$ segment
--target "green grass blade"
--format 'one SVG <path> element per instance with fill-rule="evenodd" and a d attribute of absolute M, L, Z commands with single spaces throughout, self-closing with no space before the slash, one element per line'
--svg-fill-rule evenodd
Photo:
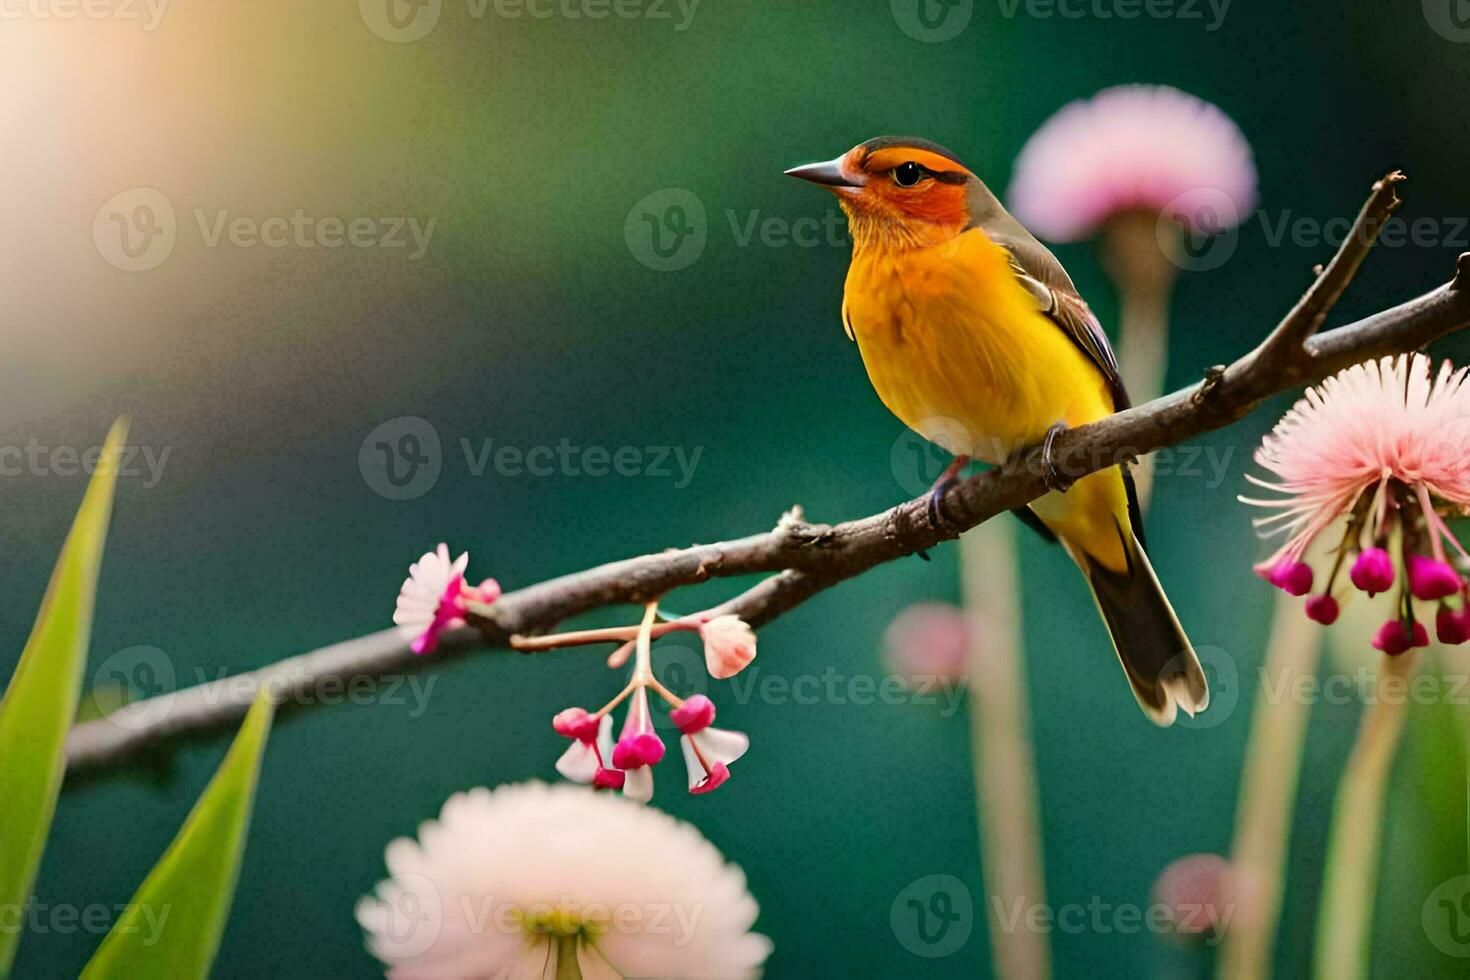
<path fill-rule="evenodd" d="M 97 578 L 113 501 L 118 456 L 126 437 L 127 423 L 120 419 L 113 427 L 50 580 L 35 625 L 0 704 L 0 812 L 0 907 L 23 908 L 28 901 L 50 828 L 64 772 L 64 742 L 78 702 L 91 629 Z M 0 978 L 9 974 L 22 932 L 18 930 L 0 930 Z"/>
<path fill-rule="evenodd" d="M 261 760 L 272 720 L 272 702 L 263 691 L 249 712 L 226 757 L 168 849 L 149 874 L 82 973 L 83 980 L 129 980 L 206 978 L 221 941 L 238 878 Z"/>

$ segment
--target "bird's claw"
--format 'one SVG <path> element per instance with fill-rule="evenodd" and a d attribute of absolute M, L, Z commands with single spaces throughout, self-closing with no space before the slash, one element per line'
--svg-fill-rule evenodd
<path fill-rule="evenodd" d="M 1056 438 L 1068 429 L 1066 423 L 1059 421 L 1049 428 L 1042 446 L 1042 473 L 1045 484 L 1053 492 L 1066 493 L 1076 481 L 1063 473 L 1057 464 L 1054 452 Z"/>

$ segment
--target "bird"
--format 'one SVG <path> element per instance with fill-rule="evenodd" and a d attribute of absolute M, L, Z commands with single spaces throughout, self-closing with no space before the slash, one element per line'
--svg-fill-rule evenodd
<path fill-rule="evenodd" d="M 856 343 L 870 381 L 884 405 L 908 427 L 955 457 L 930 493 L 930 521 L 942 522 L 942 494 L 972 460 L 1000 465 L 1022 450 L 1041 445 L 1049 491 L 1017 513 L 1031 528 L 1062 545 L 1084 575 L 1140 708 L 1157 725 L 1171 725 L 1180 709 L 1192 717 L 1209 706 L 1208 684 L 1196 654 L 1148 559 L 1136 493 L 1126 463 L 1069 481 L 1055 463 L 1051 443 L 1066 428 L 1096 421 L 1130 406 L 1107 335 L 1059 261 L 1006 210 L 982 180 L 949 149 L 917 137 L 885 136 L 867 140 L 833 160 L 794 167 L 784 173 L 833 192 L 847 219 L 852 250 L 840 315 L 845 332 Z"/>

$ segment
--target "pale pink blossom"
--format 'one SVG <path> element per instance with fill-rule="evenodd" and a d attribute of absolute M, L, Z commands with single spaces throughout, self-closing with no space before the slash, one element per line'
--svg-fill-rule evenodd
<path fill-rule="evenodd" d="M 909 689 L 921 693 L 930 693 L 943 687 L 961 685 L 966 681 L 970 645 L 974 642 L 977 630 L 971 616 L 959 607 L 943 603 L 923 602 L 909 606 L 891 621 L 884 633 L 883 646 L 885 663 L 890 674 L 901 679 Z"/>
<path fill-rule="evenodd" d="M 1236 125 L 1218 107 L 1169 86 L 1125 84 L 1068 104 L 1048 119 L 1026 144 L 1017 159 L 1008 198 L 1013 211 L 1033 232 L 1052 241 L 1069 242 L 1092 237 L 1109 219 L 1131 211 L 1164 213 L 1213 233 L 1240 223 L 1255 206 L 1257 177 L 1250 146 Z"/>
<path fill-rule="evenodd" d="M 454 794 L 436 819 L 423 823 L 416 838 L 396 838 L 385 850 L 388 878 L 357 904 L 356 915 L 372 953 L 384 963 L 392 980 L 480 980 L 578 976 L 591 980 L 621 977 L 678 978 L 755 978 L 771 950 L 770 939 L 751 931 L 759 910 L 742 873 L 693 827 L 656 810 L 568 784 L 549 786 L 533 782 Z"/>
<path fill-rule="evenodd" d="M 1330 561 L 1325 583 L 1308 604 L 1308 615 L 1323 623 L 1336 620 L 1337 601 L 1328 602 L 1344 575 L 1356 589 L 1371 595 L 1398 588 L 1397 615 L 1376 633 L 1374 646 L 1395 656 L 1429 641 L 1411 600 L 1440 603 L 1441 636 L 1454 643 L 1464 608 L 1465 579 L 1452 560 L 1469 557 L 1446 523 L 1445 516 L 1466 513 L 1470 505 L 1470 390 L 1465 371 L 1446 362 L 1435 373 L 1427 356 L 1413 353 L 1352 366 L 1308 391 L 1264 440 L 1254 458 L 1274 479 L 1247 478 L 1278 496 L 1241 500 L 1276 512 L 1253 523 L 1267 536 L 1284 535 L 1286 539 L 1274 554 L 1256 567 L 1257 574 L 1296 596 L 1310 592 L 1318 579 L 1307 550 L 1328 529 L 1340 527 L 1343 540 L 1328 550 Z"/>
<path fill-rule="evenodd" d="M 735 615 L 721 615 L 701 624 L 698 629 L 705 648 L 707 669 L 711 676 L 717 679 L 725 679 L 736 675 L 756 657 L 756 635 L 748 624 Z"/>
<path fill-rule="evenodd" d="M 425 554 L 410 567 L 409 575 L 401 587 L 393 619 L 405 637 L 409 638 L 414 654 L 427 654 L 436 649 L 443 631 L 464 625 L 469 602 L 490 603 L 500 596 L 500 587 L 494 579 L 487 579 L 477 587 L 466 586 L 464 574 L 469 560 L 467 551 L 451 562 L 447 545 L 440 543 L 436 550 Z"/>

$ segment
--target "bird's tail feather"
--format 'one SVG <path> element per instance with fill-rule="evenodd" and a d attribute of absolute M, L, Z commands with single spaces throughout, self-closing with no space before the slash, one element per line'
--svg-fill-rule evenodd
<path fill-rule="evenodd" d="M 1081 552 L 1073 549 L 1073 555 L 1087 577 L 1093 596 L 1111 635 L 1113 645 L 1141 708 L 1150 719 L 1162 726 L 1172 725 L 1180 708 L 1192 717 L 1209 706 L 1208 684 L 1196 654 L 1159 583 L 1143 548 L 1133 540 L 1125 540 L 1131 562 L 1124 572 L 1111 571 Z M 1131 539 L 1131 535 L 1120 529 L 1122 536 Z"/>

